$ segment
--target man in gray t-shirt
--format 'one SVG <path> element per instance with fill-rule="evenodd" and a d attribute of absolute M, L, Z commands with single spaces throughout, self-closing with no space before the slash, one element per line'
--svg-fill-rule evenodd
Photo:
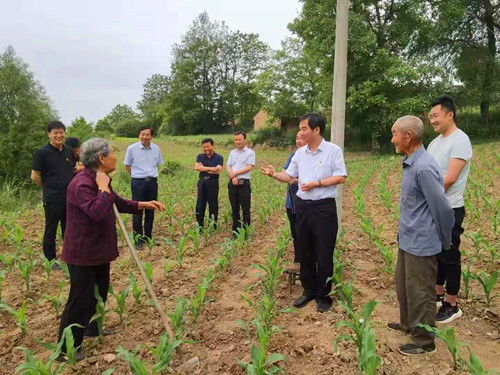
<path fill-rule="evenodd" d="M 463 194 L 470 169 L 470 161 L 472 157 L 472 147 L 468 136 L 461 130 L 457 128 L 455 121 L 455 107 L 453 101 L 450 97 L 444 96 L 431 103 L 429 117 L 430 121 L 436 132 L 441 134 L 429 144 L 427 150 L 436 160 L 444 175 L 444 186 L 447 198 L 454 211 L 455 222 L 452 234 L 452 247 L 448 250 L 443 250 L 438 256 L 438 273 L 436 283 L 437 304 L 441 303 L 436 319 L 436 323 L 448 323 L 463 315 L 457 304 L 457 297 L 460 285 L 461 271 L 460 236 L 463 232 L 462 224 L 465 214 Z M 445 294 L 445 283 L 446 285 L 446 297 Z"/>

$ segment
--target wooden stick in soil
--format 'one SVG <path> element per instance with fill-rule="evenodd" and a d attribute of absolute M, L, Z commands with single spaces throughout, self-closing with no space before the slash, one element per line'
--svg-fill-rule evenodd
<path fill-rule="evenodd" d="M 113 210 L 116 217 L 118 221 L 123 234 L 128 245 L 128 247 L 135 262 L 145 283 L 149 293 L 157 310 L 159 313 L 164 325 L 165 330 L 172 339 L 174 336 L 167 317 L 161 307 L 158 300 L 153 288 L 147 277 L 142 265 L 138 257 L 135 249 L 131 242 L 124 224 L 121 218 L 117 208 L 113 202 Z"/>

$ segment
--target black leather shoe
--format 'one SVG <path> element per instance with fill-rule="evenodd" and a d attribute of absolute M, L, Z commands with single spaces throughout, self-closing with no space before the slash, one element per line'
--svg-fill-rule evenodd
<path fill-rule="evenodd" d="M 322 313 L 327 311 L 331 308 L 332 304 L 332 302 L 331 298 L 318 298 L 316 299 L 317 307 L 317 311 Z"/>
<path fill-rule="evenodd" d="M 308 302 L 309 302 L 315 298 L 306 294 L 302 294 L 299 298 L 295 299 L 293 303 L 293 307 L 298 308 L 300 308 L 306 306 Z"/>
<path fill-rule="evenodd" d="M 137 242 L 135 245 L 135 249 L 138 250 L 142 250 L 143 248 L 143 242 L 141 241 Z"/>

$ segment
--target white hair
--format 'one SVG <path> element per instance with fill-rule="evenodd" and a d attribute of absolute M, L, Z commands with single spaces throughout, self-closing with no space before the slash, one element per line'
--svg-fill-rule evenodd
<path fill-rule="evenodd" d="M 82 144 L 80 152 L 80 159 L 84 166 L 93 169 L 97 168 L 99 165 L 99 156 L 105 156 L 109 154 L 110 150 L 110 143 L 106 139 L 100 138 L 91 138 Z"/>
<path fill-rule="evenodd" d="M 415 116 L 411 115 L 408 115 L 398 118 L 394 124 L 398 130 L 404 132 L 411 132 L 413 135 L 413 140 L 417 143 L 421 143 L 423 139 L 424 131 L 424 127 L 423 123 L 421 119 Z"/>

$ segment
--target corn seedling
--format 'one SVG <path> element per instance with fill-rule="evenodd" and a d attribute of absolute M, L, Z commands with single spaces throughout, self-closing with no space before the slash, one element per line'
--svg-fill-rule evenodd
<path fill-rule="evenodd" d="M 24 352 L 25 358 L 25 362 L 22 364 L 16 367 L 16 372 L 25 375 L 56 375 L 62 373 L 66 364 L 62 363 L 56 364 L 55 361 L 56 356 L 51 355 L 46 362 L 37 358 L 28 348 L 22 347 L 17 347 L 15 348 Z"/>
<path fill-rule="evenodd" d="M 191 313 L 193 317 L 193 321 L 196 321 L 201 309 L 201 308 L 205 301 L 205 296 L 208 289 L 213 281 L 215 277 L 215 273 L 213 269 L 210 269 L 206 274 L 202 281 L 198 287 L 197 293 L 192 299 L 189 306 Z"/>
<path fill-rule="evenodd" d="M 125 288 L 125 289 L 118 293 L 115 293 L 111 285 L 110 284 L 109 293 L 115 298 L 116 302 L 116 307 L 112 309 L 119 317 L 119 324 L 122 325 L 124 324 L 125 311 L 126 303 L 126 299 L 128 296 L 129 292 L 129 288 Z"/>
<path fill-rule="evenodd" d="M 187 236 L 191 239 L 193 245 L 193 249 L 196 255 L 197 253 L 198 255 L 200 248 L 200 243 L 201 233 L 200 229 L 197 224 L 196 226 L 192 228 L 187 232 Z"/>
<path fill-rule="evenodd" d="M 486 304 L 487 307 L 490 307 L 492 299 L 496 296 L 491 294 L 494 290 L 498 277 L 498 271 L 489 274 L 485 272 L 475 273 L 471 276 L 476 280 L 482 285 L 485 296 Z"/>
<path fill-rule="evenodd" d="M 173 356 L 177 347 L 181 345 L 182 341 L 174 338 L 170 338 L 167 333 L 161 334 L 161 336 L 157 346 L 151 350 L 151 352 L 156 360 L 156 362 L 153 367 L 152 370 L 153 373 L 160 373 L 167 368 L 170 364 Z"/>
<path fill-rule="evenodd" d="M 5 279 L 7 272 L 4 270 L 0 270 L 0 301 L 2 301 L 2 295 L 3 283 Z"/>
<path fill-rule="evenodd" d="M 471 374 L 472 375 L 492 375 L 499 374 L 499 372 L 495 370 L 491 370 L 489 371 L 484 369 L 484 368 L 478 357 L 475 355 L 470 351 L 469 352 L 469 362 L 467 363 L 467 367 Z"/>
<path fill-rule="evenodd" d="M 119 356 L 128 362 L 131 371 L 133 375 L 155 375 L 157 374 L 148 370 L 147 364 L 137 357 L 136 353 L 127 351 L 127 350 L 120 346 L 116 350 Z M 136 347 L 135 352 L 139 349 Z"/>
<path fill-rule="evenodd" d="M 175 335 L 176 339 L 182 339 L 184 335 L 185 323 L 185 314 L 187 307 L 187 300 L 184 298 L 178 298 L 176 304 L 175 308 L 173 312 L 169 314 L 170 319 Z"/>
<path fill-rule="evenodd" d="M 154 240 L 152 238 L 148 237 L 143 237 L 142 240 L 146 245 L 148 248 L 149 254 L 150 256 L 153 248 L 154 248 L 155 244 Z"/>
<path fill-rule="evenodd" d="M 61 289 L 59 289 L 59 293 L 55 295 L 47 295 L 42 298 L 43 299 L 50 302 L 52 308 L 56 319 L 59 317 L 64 304 L 64 300 L 61 296 Z"/>
<path fill-rule="evenodd" d="M 418 323 L 417 326 L 423 328 L 429 332 L 435 333 L 438 338 L 444 341 L 446 345 L 448 350 L 452 356 L 454 369 L 456 370 L 463 364 L 463 360 L 460 356 L 460 352 L 459 347 L 466 345 L 462 342 L 457 340 L 455 334 L 454 328 L 447 326 L 441 330 L 437 328 L 424 324 Z"/>
<path fill-rule="evenodd" d="M 53 262 L 42 256 L 42 266 L 44 270 L 46 277 L 47 280 L 49 280 L 52 273 L 52 270 Z"/>
<path fill-rule="evenodd" d="M 165 262 L 163 266 L 164 276 L 167 277 L 170 272 L 174 267 L 176 263 L 169 260 L 165 260 Z"/>
<path fill-rule="evenodd" d="M 0 303 L 0 309 L 7 311 L 10 314 L 16 319 L 16 323 L 18 327 L 21 331 L 21 335 L 23 335 L 23 336 L 27 334 L 27 322 L 26 311 L 28 300 L 24 300 L 22 304 L 17 310 L 11 307 L 5 303 Z"/>
<path fill-rule="evenodd" d="M 17 254 L 11 253 L 7 253 L 5 254 L 1 254 L 0 257 L 0 263 L 1 261 L 7 271 L 10 271 L 13 266 L 17 261 L 19 258 Z"/>
<path fill-rule="evenodd" d="M 473 274 L 470 269 L 471 265 L 469 264 L 468 264 L 466 269 L 462 271 L 462 277 L 464 284 L 464 298 L 467 299 L 469 298 L 470 294 L 470 282 L 473 278 Z"/>
<path fill-rule="evenodd" d="M 381 360 L 376 351 L 375 338 L 373 330 L 370 323 L 371 315 L 377 303 L 376 301 L 370 299 L 362 308 L 359 314 L 353 311 L 352 307 L 339 300 L 339 305 L 345 310 L 350 318 L 350 320 L 338 322 L 335 326 L 338 327 L 346 327 L 354 331 L 354 334 L 347 334 L 339 335 L 334 341 L 334 347 L 336 348 L 338 340 L 354 341 L 358 349 L 358 367 L 363 374 L 370 375 L 376 375 L 376 370 L 381 364 Z"/>
<path fill-rule="evenodd" d="M 105 307 L 105 304 L 99 292 L 97 285 L 94 285 L 94 297 L 95 297 L 97 301 L 96 306 L 96 310 L 95 314 L 91 317 L 90 322 L 91 324 L 94 320 L 95 321 L 97 325 L 99 334 L 99 340 L 101 340 L 103 336 L 103 330 L 105 318 L 107 311 Z"/>
<path fill-rule="evenodd" d="M 129 275 L 130 284 L 130 288 L 132 292 L 132 295 L 134 299 L 134 303 L 136 304 L 140 304 L 140 300 L 143 293 L 143 292 L 140 286 L 135 278 L 131 272 Z"/>
<path fill-rule="evenodd" d="M 153 271 L 152 264 L 149 262 L 143 262 L 143 267 L 147 278 L 151 283 L 153 280 Z"/>
<path fill-rule="evenodd" d="M 18 268 L 24 281 L 24 289 L 29 292 L 30 290 L 31 271 L 35 265 L 34 261 L 30 259 L 31 260 L 29 260 L 25 262 L 19 262 L 18 264 Z"/>

